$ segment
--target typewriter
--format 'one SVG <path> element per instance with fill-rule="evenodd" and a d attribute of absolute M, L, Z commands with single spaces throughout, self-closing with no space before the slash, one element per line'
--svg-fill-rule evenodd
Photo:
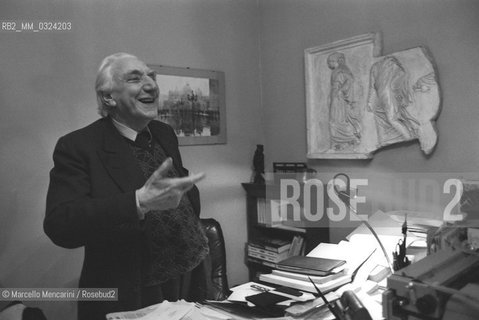
<path fill-rule="evenodd" d="M 439 251 L 419 261 L 392 274 L 387 281 L 387 289 L 383 294 L 383 315 L 386 320 L 405 320 L 424 319 L 433 320 L 437 319 L 452 320 L 462 319 L 466 320 L 479 319 L 479 255 L 476 251 L 456 250 Z"/>

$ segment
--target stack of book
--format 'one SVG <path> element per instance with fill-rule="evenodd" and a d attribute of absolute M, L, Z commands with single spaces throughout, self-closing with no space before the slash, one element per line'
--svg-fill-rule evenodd
<path fill-rule="evenodd" d="M 259 276 L 259 280 L 265 282 L 289 287 L 304 291 L 317 292 L 308 277 L 325 293 L 335 289 L 342 285 L 352 281 L 356 271 L 363 262 L 371 256 L 375 249 L 374 246 L 370 246 L 362 244 L 353 244 L 342 240 L 339 244 L 321 243 L 305 257 L 294 257 L 277 264 L 275 269 L 269 274 L 263 274 Z M 293 263 L 287 262 L 293 258 Z"/>
<path fill-rule="evenodd" d="M 315 293 L 316 291 L 309 278 L 313 281 L 322 292 L 326 293 L 336 289 L 339 287 L 352 281 L 352 276 L 345 271 L 341 271 L 325 276 L 315 276 L 297 273 L 278 270 L 273 270 L 272 274 L 262 274 L 258 277 L 261 281 L 277 285 L 289 287 L 304 291 Z"/>
<path fill-rule="evenodd" d="M 247 245 L 248 260 L 257 263 L 265 265 L 271 267 L 275 267 L 278 262 L 285 259 L 289 257 L 290 251 L 292 247 L 292 242 L 285 240 L 269 238 L 261 238 L 263 239 L 258 239 L 253 242 L 249 242 Z"/>

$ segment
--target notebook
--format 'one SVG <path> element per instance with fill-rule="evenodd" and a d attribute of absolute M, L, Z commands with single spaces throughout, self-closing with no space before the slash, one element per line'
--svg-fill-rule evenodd
<path fill-rule="evenodd" d="M 277 269 L 281 270 L 286 271 L 294 272 L 304 274 L 320 276 L 325 276 L 331 274 L 334 269 L 346 263 L 346 261 L 337 259 L 322 258 L 303 256 L 293 256 L 281 261 L 277 265 Z"/>

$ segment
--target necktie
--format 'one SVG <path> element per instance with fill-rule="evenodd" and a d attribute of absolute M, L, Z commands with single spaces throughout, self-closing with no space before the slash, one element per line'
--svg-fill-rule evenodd
<path fill-rule="evenodd" d="M 151 135 L 149 131 L 147 130 L 141 130 L 143 131 L 139 132 L 135 140 L 135 143 L 142 148 L 147 149 L 147 148 L 151 148 Z"/>

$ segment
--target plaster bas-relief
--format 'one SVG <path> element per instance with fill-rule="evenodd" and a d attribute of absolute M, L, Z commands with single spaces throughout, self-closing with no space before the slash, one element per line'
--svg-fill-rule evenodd
<path fill-rule="evenodd" d="M 351 148 L 360 143 L 361 135 L 360 116 L 355 94 L 355 78 L 346 63 L 344 54 L 338 52 L 334 52 L 327 57 L 328 66 L 331 70 L 329 94 L 328 97 L 329 113 L 329 127 L 331 143 L 331 148 L 335 150 L 343 150 L 347 148 Z"/>
<path fill-rule="evenodd" d="M 372 33 L 305 50 L 308 158 L 366 159 L 372 157 L 374 152 L 385 146 L 412 140 L 418 140 L 424 154 L 430 154 L 437 142 L 437 131 L 435 127 L 435 120 L 439 112 L 440 102 L 439 88 L 432 58 L 423 46 L 381 56 L 379 33 Z"/>

